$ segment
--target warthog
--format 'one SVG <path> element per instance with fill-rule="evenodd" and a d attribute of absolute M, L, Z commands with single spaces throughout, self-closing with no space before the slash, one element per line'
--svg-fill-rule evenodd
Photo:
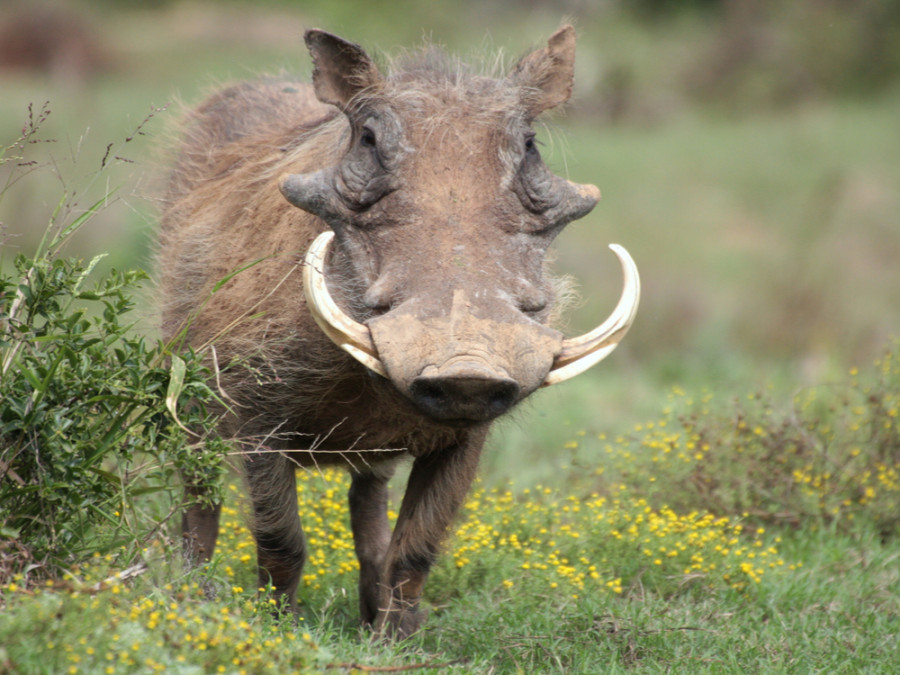
<path fill-rule="evenodd" d="M 186 331 L 187 343 L 198 349 L 214 345 L 220 386 L 231 401 L 221 429 L 240 444 L 252 508 L 260 581 L 273 587 L 292 606 L 306 555 L 298 513 L 294 469 L 340 463 L 351 471 L 350 516 L 358 563 L 361 620 L 383 634 L 403 638 L 423 622 L 419 604 L 425 580 L 448 528 L 471 483 L 490 423 L 540 387 L 564 380 L 596 363 L 614 348 L 631 324 L 639 296 L 637 271 L 626 251 L 614 246 L 624 271 L 625 290 L 611 317 L 587 335 L 568 340 L 548 325 L 554 300 L 553 282 L 545 275 L 545 251 L 564 225 L 590 212 L 601 195 L 595 186 L 575 184 L 552 174 L 541 160 L 531 124 L 540 113 L 568 101 L 573 83 L 575 33 L 566 25 L 501 77 L 478 75 L 434 47 L 405 54 L 385 75 L 361 47 L 318 29 L 304 35 L 314 63 L 312 85 L 272 78 L 219 91 L 189 115 L 162 221 L 159 258 L 164 335 Z M 183 521 L 186 548 L 196 559 L 209 560 L 218 534 L 218 508 L 188 506 Z M 412 456 L 411 476 L 392 532 L 386 514 L 388 483 L 398 460 Z"/>

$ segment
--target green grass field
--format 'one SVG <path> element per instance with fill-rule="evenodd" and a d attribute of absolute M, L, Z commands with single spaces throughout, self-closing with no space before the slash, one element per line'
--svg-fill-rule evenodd
<path fill-rule="evenodd" d="M 231 479 L 220 550 L 210 567 L 189 572 L 181 568 L 174 525 L 135 549 L 91 555 L 44 579 L 40 569 L 20 569 L 0 577 L 0 673 L 281 673 L 294 672 L 553 673 L 894 673 L 900 671 L 900 350 L 895 340 L 900 334 L 900 85 L 887 83 L 864 92 L 831 86 L 840 71 L 836 48 L 855 26 L 850 20 L 812 21 L 796 43 L 777 41 L 764 66 L 732 81 L 728 97 L 701 96 L 691 88 L 729 34 L 723 22 L 694 13 L 647 21 L 613 8 L 508 2 L 418 3 L 339 3 L 314 0 L 303 5 L 175 2 L 155 10 L 88 4 L 97 34 L 111 56 L 109 69 L 74 84 L 45 73 L 0 71 L 0 146 L 7 147 L 49 100 L 47 118 L 19 166 L 0 164 L 3 271 L 15 253 L 33 251 L 58 204 L 69 221 L 115 190 L 69 246 L 69 254 L 88 259 L 109 252 L 94 272 L 151 265 L 155 210 L 182 101 L 195 104 L 214 84 L 285 69 L 309 74 L 300 34 L 318 25 L 386 53 L 429 37 L 467 56 L 503 49 L 509 60 L 548 37 L 567 10 L 577 19 L 580 43 L 575 100 L 538 132 L 551 167 L 574 180 L 597 183 L 604 196 L 597 209 L 558 238 L 556 269 L 577 279 L 582 301 L 568 313 L 567 333 L 579 332 L 610 311 L 621 284 L 608 242 L 626 245 L 641 269 L 643 294 L 637 322 L 618 352 L 586 375 L 540 393 L 496 427 L 484 456 L 481 475 L 426 590 L 430 616 L 424 631 L 402 645 L 375 644 L 356 626 L 356 565 L 346 519 L 346 479 L 339 474 L 303 475 L 300 496 L 310 548 L 298 619 L 277 619 L 258 588 L 238 480 Z M 152 292 L 138 298 L 144 318 L 137 330 L 153 337 Z M 144 511 L 167 514 L 176 496 L 161 490 Z M 14 536 L 0 529 L 0 564 L 15 550 Z M 800 2 L 782 26 L 788 35 L 805 18 Z M 802 65 L 814 87 L 786 89 Z M 794 70 L 777 66 L 784 53 L 799 57 Z"/>

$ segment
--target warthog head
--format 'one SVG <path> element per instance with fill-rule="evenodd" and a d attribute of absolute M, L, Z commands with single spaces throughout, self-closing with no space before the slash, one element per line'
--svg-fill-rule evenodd
<path fill-rule="evenodd" d="M 292 204 L 321 218 L 331 228 L 314 241 L 306 257 L 305 284 L 308 304 L 324 333 L 368 368 L 387 378 L 429 418 L 448 425 L 474 425 L 497 417 L 540 386 L 559 382 L 590 367 L 614 349 L 632 322 L 639 296 L 637 269 L 624 249 L 613 247 L 624 269 L 625 290 L 613 316 L 592 332 L 570 340 L 546 324 L 554 298 L 551 282 L 544 274 L 546 249 L 566 224 L 589 213 L 601 196 L 596 186 L 576 184 L 552 174 L 541 160 L 531 123 L 542 112 L 566 102 L 572 90 L 575 43 L 574 31 L 569 25 L 556 32 L 545 47 L 523 58 L 506 77 L 496 78 L 473 75 L 428 53 L 386 77 L 359 46 L 319 30 L 308 31 L 305 38 L 314 60 L 313 84 L 319 101 L 337 106 L 350 122 L 346 142 L 334 165 L 314 172 L 282 176 L 280 190 Z"/>

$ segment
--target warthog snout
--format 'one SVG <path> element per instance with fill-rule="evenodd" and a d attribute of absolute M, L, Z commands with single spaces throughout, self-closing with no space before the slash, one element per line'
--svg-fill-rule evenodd
<path fill-rule="evenodd" d="M 430 367 L 413 380 L 409 387 L 410 398 L 427 416 L 450 423 L 462 424 L 487 421 L 503 414 L 519 400 L 520 386 L 515 380 L 501 375 L 479 362 L 457 362 L 448 368 L 440 370 Z"/>

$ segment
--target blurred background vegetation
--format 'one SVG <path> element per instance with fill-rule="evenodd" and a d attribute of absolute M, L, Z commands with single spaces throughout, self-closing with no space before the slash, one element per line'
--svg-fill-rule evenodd
<path fill-rule="evenodd" d="M 575 96 L 570 106 L 541 129 L 546 159 L 559 174 L 599 185 L 605 197 L 591 215 L 569 227 L 558 241 L 558 270 L 578 279 L 583 302 L 569 313 L 568 333 L 584 330 L 610 310 L 620 291 L 619 272 L 607 243 L 623 243 L 638 261 L 644 285 L 642 306 L 632 332 L 611 360 L 570 383 L 544 392 L 529 406 L 531 414 L 505 424 L 493 470 L 513 474 L 509 457 L 546 456 L 548 448 L 561 448 L 560 426 L 591 432 L 618 431 L 657 414 L 675 383 L 729 393 L 767 385 L 787 400 L 797 391 L 873 361 L 900 326 L 900 0 L 450 0 L 270 0 L 255 2 L 186 0 L 4 1 L 0 6 L 0 145 L 10 145 L 45 100 L 52 111 L 30 156 L 50 172 L 7 165 L 0 168 L 0 185 L 25 172 L 0 205 L 5 266 L 17 249 L 28 253 L 40 237 L 63 192 L 75 212 L 115 187 L 115 200 L 82 233 L 73 251 L 87 259 L 104 250 L 112 267 L 150 267 L 158 197 L 182 104 L 196 104 L 213 86 L 263 73 L 290 71 L 307 77 L 310 66 L 301 31 L 317 25 L 386 54 L 430 40 L 476 61 L 502 50 L 508 62 L 545 40 L 562 21 L 573 20 L 579 31 Z M 152 332 L 152 301 L 146 299 L 147 331 Z M 100 164 L 115 164 L 97 180 Z M 109 157 L 110 143 L 123 152 Z"/>

